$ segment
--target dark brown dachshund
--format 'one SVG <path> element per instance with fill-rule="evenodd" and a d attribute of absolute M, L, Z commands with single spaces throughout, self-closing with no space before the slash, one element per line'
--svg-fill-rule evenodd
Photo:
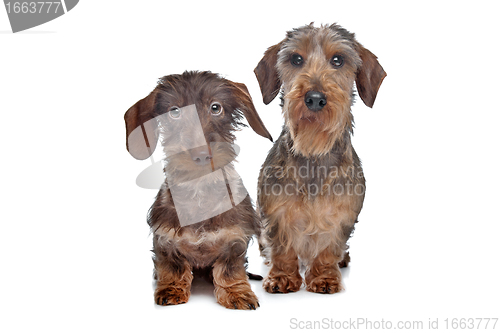
<path fill-rule="evenodd" d="M 259 305 L 257 298 L 251 289 L 245 269 L 247 245 L 252 236 L 259 233 L 258 220 L 250 198 L 232 164 L 236 156 L 233 133 L 241 124 L 243 115 L 256 133 L 272 140 L 257 113 L 245 85 L 230 81 L 210 72 L 186 72 L 180 75 L 163 76 L 156 88 L 145 98 L 139 101 L 126 112 L 127 148 L 132 155 L 139 159 L 145 159 L 152 155 L 160 135 L 165 158 L 165 180 L 149 212 L 148 221 L 152 231 L 155 273 L 157 284 L 154 298 L 158 305 L 180 304 L 188 301 L 194 272 L 209 272 L 214 285 L 217 302 L 227 308 L 244 309 L 256 309 Z"/>
<path fill-rule="evenodd" d="M 265 104 L 270 103 L 281 90 L 282 107 L 285 123 L 282 133 L 275 143 L 262 167 L 259 179 L 259 192 L 257 207 L 265 228 L 260 242 L 261 248 L 273 265 L 264 283 L 264 288 L 270 293 L 285 293 L 299 290 L 302 284 L 302 278 L 299 272 L 299 258 L 306 267 L 305 282 L 307 290 L 320 293 L 334 293 L 342 290 L 340 267 L 346 266 L 349 261 L 346 243 L 352 232 L 362 207 L 365 191 L 365 181 L 359 159 L 351 144 L 353 121 L 351 109 L 354 99 L 354 86 L 355 82 L 360 97 L 367 106 L 372 107 L 379 88 L 386 74 L 374 54 L 357 42 L 354 35 L 337 25 L 315 27 L 311 24 L 288 32 L 284 40 L 268 49 L 255 70 Z"/>

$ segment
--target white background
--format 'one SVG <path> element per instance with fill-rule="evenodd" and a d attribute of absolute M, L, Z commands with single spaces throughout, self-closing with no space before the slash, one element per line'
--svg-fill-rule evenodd
<path fill-rule="evenodd" d="M 291 321 L 354 320 L 362 318 L 373 321 L 421 320 L 427 328 L 429 318 L 438 319 L 442 329 L 446 318 L 500 317 L 499 227 L 498 196 L 499 90 L 498 3 L 482 1 L 425 2 L 285 1 L 277 4 L 266 1 L 225 2 L 209 1 L 107 1 L 81 1 L 73 10 L 58 19 L 22 33 L 12 35 L 5 10 L 0 9 L 1 196 L 0 224 L 0 331 L 5 332 L 152 332 L 182 332 L 206 329 L 221 331 L 283 332 L 292 329 Z M 387 74 L 372 110 L 359 101 L 352 107 L 356 123 L 354 145 L 363 162 L 367 183 L 367 196 L 351 246 L 352 267 L 343 270 L 346 291 L 335 295 L 315 295 L 304 290 L 288 295 L 268 295 L 257 281 L 250 282 L 262 305 L 257 311 L 228 311 L 216 303 L 210 285 L 196 281 L 188 304 L 160 308 L 153 303 L 151 241 L 145 218 L 156 192 L 136 187 L 135 178 L 150 162 L 134 160 L 125 149 L 124 112 L 153 89 L 159 77 L 189 69 L 210 70 L 247 85 L 262 119 L 275 139 L 283 126 L 278 99 L 265 107 L 253 71 L 266 48 L 282 40 L 286 31 L 313 21 L 317 24 L 337 22 L 357 35 L 358 40 L 377 55 Z M 257 174 L 272 144 L 246 128 L 237 134 L 241 152 L 237 169 L 255 201 Z M 251 272 L 266 274 L 255 244 L 249 250 Z"/>

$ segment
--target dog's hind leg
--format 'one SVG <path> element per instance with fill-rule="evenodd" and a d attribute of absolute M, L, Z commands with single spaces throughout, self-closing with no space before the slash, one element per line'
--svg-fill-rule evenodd
<path fill-rule="evenodd" d="M 344 268 L 348 266 L 350 262 L 350 257 L 349 252 L 346 251 L 342 260 L 338 263 L 339 268 Z"/>

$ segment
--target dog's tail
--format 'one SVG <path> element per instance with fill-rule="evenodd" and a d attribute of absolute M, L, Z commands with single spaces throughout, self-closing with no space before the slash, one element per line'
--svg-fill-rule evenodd
<path fill-rule="evenodd" d="M 211 268 L 197 268 L 193 270 L 193 275 L 197 277 L 200 277 L 204 279 L 209 283 L 213 283 L 213 279 L 212 270 Z M 247 272 L 247 275 L 250 280 L 255 280 L 260 281 L 264 278 L 260 275 Z"/>
<path fill-rule="evenodd" d="M 252 274 L 254 273 L 247 272 L 247 275 L 250 280 L 255 280 L 259 281 L 263 280 L 263 277 L 257 274 Z"/>

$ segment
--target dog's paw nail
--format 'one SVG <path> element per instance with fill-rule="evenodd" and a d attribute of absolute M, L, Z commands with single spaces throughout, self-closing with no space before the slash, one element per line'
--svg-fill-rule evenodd
<path fill-rule="evenodd" d="M 237 304 L 235 303 L 233 303 L 234 309 L 238 309 Z"/>
<path fill-rule="evenodd" d="M 248 304 L 249 308 L 253 310 L 256 310 L 256 307 L 252 304 Z"/>
<path fill-rule="evenodd" d="M 275 292 L 279 292 L 279 287 L 278 286 L 275 286 L 272 288 L 273 292 L 277 293 Z"/>

